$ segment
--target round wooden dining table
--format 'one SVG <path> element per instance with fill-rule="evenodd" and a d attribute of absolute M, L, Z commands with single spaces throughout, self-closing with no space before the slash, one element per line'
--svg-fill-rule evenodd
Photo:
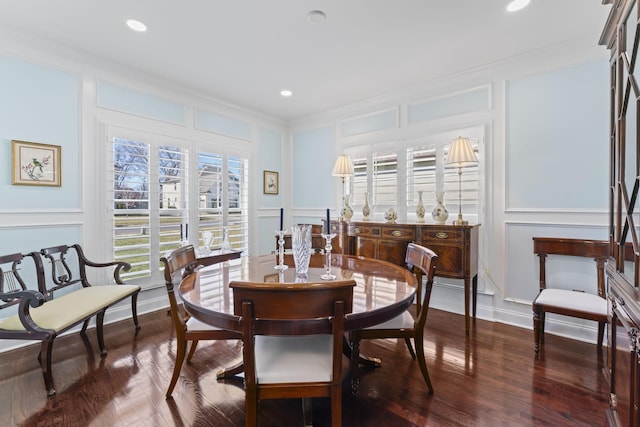
<path fill-rule="evenodd" d="M 182 283 L 178 292 L 188 313 L 201 321 L 223 329 L 240 331 L 240 317 L 234 314 L 233 291 L 228 285 L 233 282 L 258 282 L 280 283 L 284 286 L 295 286 L 301 282 L 327 282 L 321 277 L 326 270 L 313 261 L 306 276 L 297 276 L 293 266 L 283 271 L 274 270 L 277 261 L 274 255 L 244 257 L 198 269 L 194 275 L 187 276 L 188 283 Z M 353 293 L 353 310 L 345 316 L 345 331 L 369 327 L 389 320 L 407 310 L 415 297 L 417 282 L 415 275 L 406 269 L 394 264 L 375 259 L 331 253 L 331 273 L 336 276 L 336 280 L 354 280 L 356 284 Z M 316 255 L 323 259 L 325 255 Z"/>
<path fill-rule="evenodd" d="M 323 264 L 325 255 L 312 255 L 309 272 L 303 276 L 296 275 L 293 265 L 283 271 L 275 270 L 276 257 L 272 255 L 244 257 L 227 261 L 196 269 L 194 273 L 186 276 L 178 288 L 178 293 L 188 313 L 199 320 L 222 329 L 241 332 L 240 316 L 234 313 L 233 292 L 229 285 L 238 282 L 267 283 L 280 283 L 284 287 L 300 286 L 300 283 L 312 283 L 327 282 L 320 277 L 327 272 Z M 413 273 L 395 264 L 375 259 L 338 254 L 331 254 L 331 273 L 339 281 L 354 280 L 352 311 L 345 315 L 344 327 L 345 331 L 360 329 L 382 323 L 399 315 L 409 308 L 415 297 L 417 286 L 417 279 Z M 243 363 L 218 371 L 217 378 L 229 378 L 243 371 Z M 380 359 L 359 354 L 359 364 L 372 367 L 382 366 Z M 351 349 L 345 337 L 344 352 L 349 358 Z"/>

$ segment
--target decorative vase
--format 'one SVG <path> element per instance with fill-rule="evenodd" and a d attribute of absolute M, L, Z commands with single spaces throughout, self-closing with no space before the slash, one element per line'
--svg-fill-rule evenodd
<path fill-rule="evenodd" d="M 353 215 L 353 209 L 351 208 L 349 198 L 350 200 L 350 195 L 344 195 L 343 198 L 343 206 L 341 212 L 341 216 L 343 217 L 344 221 L 349 222 L 351 219 Z"/>
<path fill-rule="evenodd" d="M 424 223 L 425 221 L 424 216 L 425 218 L 425 210 L 422 197 L 423 191 L 418 191 L 418 203 L 416 209 L 417 222 L 420 223 Z"/>
<path fill-rule="evenodd" d="M 384 217 L 387 223 L 395 223 L 397 219 L 397 214 L 394 208 L 389 208 L 385 213 Z"/>
<path fill-rule="evenodd" d="M 448 211 L 444 205 L 443 200 L 445 192 L 444 191 L 440 192 L 436 192 L 436 205 L 432 212 L 432 217 L 437 224 L 444 224 L 447 219 L 448 219 L 449 215 Z"/>
<path fill-rule="evenodd" d="M 370 217 L 370 213 L 371 213 L 368 201 L 368 192 L 364 192 L 364 202 L 362 210 L 363 217 L 363 221 L 369 221 Z"/>

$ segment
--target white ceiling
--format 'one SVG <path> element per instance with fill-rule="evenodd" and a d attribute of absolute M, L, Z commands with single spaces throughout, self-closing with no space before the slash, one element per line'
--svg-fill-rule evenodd
<path fill-rule="evenodd" d="M 515 13 L 506 12 L 506 0 L 136 0 L 0 0 L 0 26 L 11 27 L 192 88 L 205 95 L 286 120 L 336 108 L 351 103 L 501 60 L 516 55 L 578 38 L 591 37 L 596 45 L 610 8 L 598 0 L 532 0 L 528 8 Z M 127 18 L 135 18 L 147 24 L 147 33 L 135 33 L 124 26 Z M 307 13 L 315 9 L 323 10 L 327 17 L 323 24 L 308 22 Z M 285 99 L 278 95 L 282 88 L 292 89 L 293 97 Z"/>

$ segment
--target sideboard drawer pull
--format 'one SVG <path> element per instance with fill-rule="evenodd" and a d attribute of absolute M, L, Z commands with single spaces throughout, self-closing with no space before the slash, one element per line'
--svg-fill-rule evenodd
<path fill-rule="evenodd" d="M 399 237 L 403 236 L 404 233 L 403 232 L 398 230 L 393 230 L 391 234 L 395 237 Z"/>
<path fill-rule="evenodd" d="M 353 230 L 355 234 L 360 234 L 362 231 L 362 229 L 358 227 L 355 227 L 357 228 L 353 228 L 355 229 Z"/>
<path fill-rule="evenodd" d="M 441 239 L 447 239 L 448 237 L 448 233 L 444 232 L 439 232 L 435 234 L 435 237 Z"/>

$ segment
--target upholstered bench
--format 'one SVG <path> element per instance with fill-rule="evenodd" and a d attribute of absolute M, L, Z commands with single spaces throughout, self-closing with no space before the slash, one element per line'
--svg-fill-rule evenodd
<path fill-rule="evenodd" d="M 0 320 L 0 339 L 41 340 L 39 360 L 43 373 L 46 390 L 49 396 L 54 395 L 55 391 L 51 368 L 52 364 L 51 355 L 54 340 L 57 336 L 82 322 L 81 334 L 84 334 L 91 318 L 95 316 L 97 337 L 101 355 L 106 355 L 103 334 L 103 325 L 106 309 L 128 297 L 132 297 L 132 313 L 136 331 L 139 329 L 136 306 L 140 286 L 125 285 L 120 278 L 120 270 L 130 270 L 129 264 L 122 262 L 96 263 L 88 260 L 84 255 L 79 245 L 68 246 L 64 245 L 26 254 L 13 254 L 0 257 L 0 299 L 4 302 L 0 307 L 2 309 L 17 305 L 17 313 Z M 113 267 L 114 282 L 110 284 L 94 285 L 90 284 L 87 278 L 87 267 Z M 27 283 L 37 283 L 38 289 L 29 289 Z M 25 258 L 31 258 L 34 263 L 22 264 Z M 51 277 L 47 278 L 45 271 L 51 271 Z"/>

